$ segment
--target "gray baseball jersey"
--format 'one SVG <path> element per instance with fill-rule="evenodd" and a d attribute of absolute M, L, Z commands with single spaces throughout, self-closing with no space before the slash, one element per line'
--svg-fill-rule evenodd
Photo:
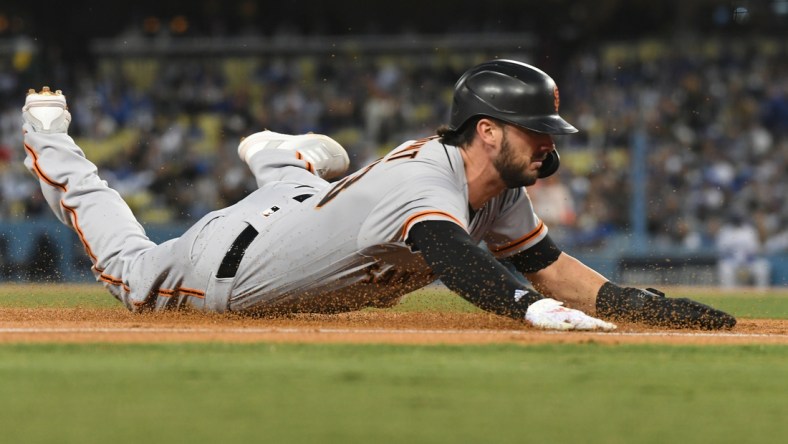
<path fill-rule="evenodd" d="M 464 164 L 457 148 L 443 145 L 434 138 L 406 142 L 378 161 L 337 182 L 330 184 L 308 172 L 298 153 L 281 150 L 263 150 L 252 157 L 249 163 L 260 188 L 235 205 L 208 214 L 179 238 L 155 246 L 148 238 L 121 198 L 98 177 L 95 166 L 87 160 L 70 137 L 63 134 L 38 134 L 26 129 L 27 166 L 39 179 L 48 202 L 60 220 L 77 232 L 94 264 L 93 271 L 111 293 L 132 310 L 188 306 L 211 311 L 330 312 L 354 310 L 368 306 L 387 306 L 396 302 L 401 296 L 436 280 L 419 253 L 411 251 L 405 241 L 412 226 L 422 220 L 446 220 L 463 226 L 476 241 L 483 242 L 500 258 L 528 249 L 546 236 L 548 230 L 535 214 L 525 188 L 506 190 L 470 217 Z M 229 257 L 237 262 L 230 275 L 222 274 Z M 243 251 L 234 251 L 240 238 L 246 238 Z"/>

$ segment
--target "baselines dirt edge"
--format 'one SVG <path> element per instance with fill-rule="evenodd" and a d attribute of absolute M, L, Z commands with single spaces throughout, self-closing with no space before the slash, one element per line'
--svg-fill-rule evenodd
<path fill-rule="evenodd" d="M 572 343 L 631 344 L 788 344 L 788 319 L 742 319 L 734 329 L 714 332 L 695 330 L 669 330 L 630 325 L 619 325 L 618 331 L 610 333 L 540 331 L 513 320 L 485 313 L 406 312 L 366 311 L 331 315 L 292 315 L 284 317 L 255 319 L 230 315 L 207 315 L 199 313 L 164 313 L 134 314 L 124 310 L 84 308 L 2 308 L 0 312 L 0 343 L 93 343 L 98 342 L 117 343 L 218 342 L 238 343 L 261 342 L 304 343 L 469 344 L 509 343 L 515 344 Z"/>

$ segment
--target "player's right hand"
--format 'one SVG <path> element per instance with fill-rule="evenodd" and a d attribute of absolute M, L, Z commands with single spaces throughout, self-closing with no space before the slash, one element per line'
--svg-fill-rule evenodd
<path fill-rule="evenodd" d="M 535 327 L 544 329 L 557 330 L 584 330 L 582 331 L 594 330 L 611 331 L 617 329 L 616 325 L 590 316 L 578 310 L 564 307 L 562 302 L 550 298 L 546 298 L 537 301 L 529 306 L 525 316 L 526 321 Z"/>

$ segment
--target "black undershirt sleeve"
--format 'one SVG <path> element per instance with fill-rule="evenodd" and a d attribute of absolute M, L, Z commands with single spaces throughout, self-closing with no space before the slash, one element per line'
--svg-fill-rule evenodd
<path fill-rule="evenodd" d="M 481 309 L 500 315 L 522 320 L 530 304 L 543 297 L 524 285 L 486 249 L 479 246 L 461 226 L 447 221 L 424 221 L 418 223 L 411 228 L 407 242 L 413 249 L 421 252 L 425 260 L 436 276 L 451 290 Z M 514 298 L 517 291 L 528 291 L 518 299 Z"/>
<path fill-rule="evenodd" d="M 518 271 L 524 274 L 536 272 L 545 268 L 556 261 L 562 252 L 547 234 L 543 239 L 529 249 L 518 253 L 506 259 L 513 264 Z"/>

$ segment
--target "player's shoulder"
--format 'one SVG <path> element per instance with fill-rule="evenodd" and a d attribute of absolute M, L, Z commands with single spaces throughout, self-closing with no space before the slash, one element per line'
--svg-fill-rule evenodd
<path fill-rule="evenodd" d="M 397 160 L 415 160 L 406 164 L 408 168 L 416 168 L 421 167 L 428 168 L 432 167 L 449 171 L 457 171 L 461 170 L 462 158 L 459 153 L 458 148 L 441 143 L 438 136 L 432 136 L 419 139 L 410 140 L 403 143 L 394 149 L 382 159 L 386 162 L 393 162 Z"/>
<path fill-rule="evenodd" d="M 434 137 L 407 141 L 390 152 L 379 161 L 380 167 L 379 173 L 380 177 L 397 184 L 401 191 L 418 194 L 425 192 L 436 192 L 440 189 L 450 190 L 451 193 L 461 193 L 465 186 L 465 175 L 461 156 L 454 147 L 444 146 Z M 416 193 L 412 190 L 421 190 Z"/>
<path fill-rule="evenodd" d="M 402 156 L 406 154 L 416 154 L 422 152 L 425 148 L 430 149 L 435 143 L 439 144 L 437 136 L 430 136 L 417 139 L 410 139 L 403 142 L 388 153 L 383 159 L 389 159 Z"/>

